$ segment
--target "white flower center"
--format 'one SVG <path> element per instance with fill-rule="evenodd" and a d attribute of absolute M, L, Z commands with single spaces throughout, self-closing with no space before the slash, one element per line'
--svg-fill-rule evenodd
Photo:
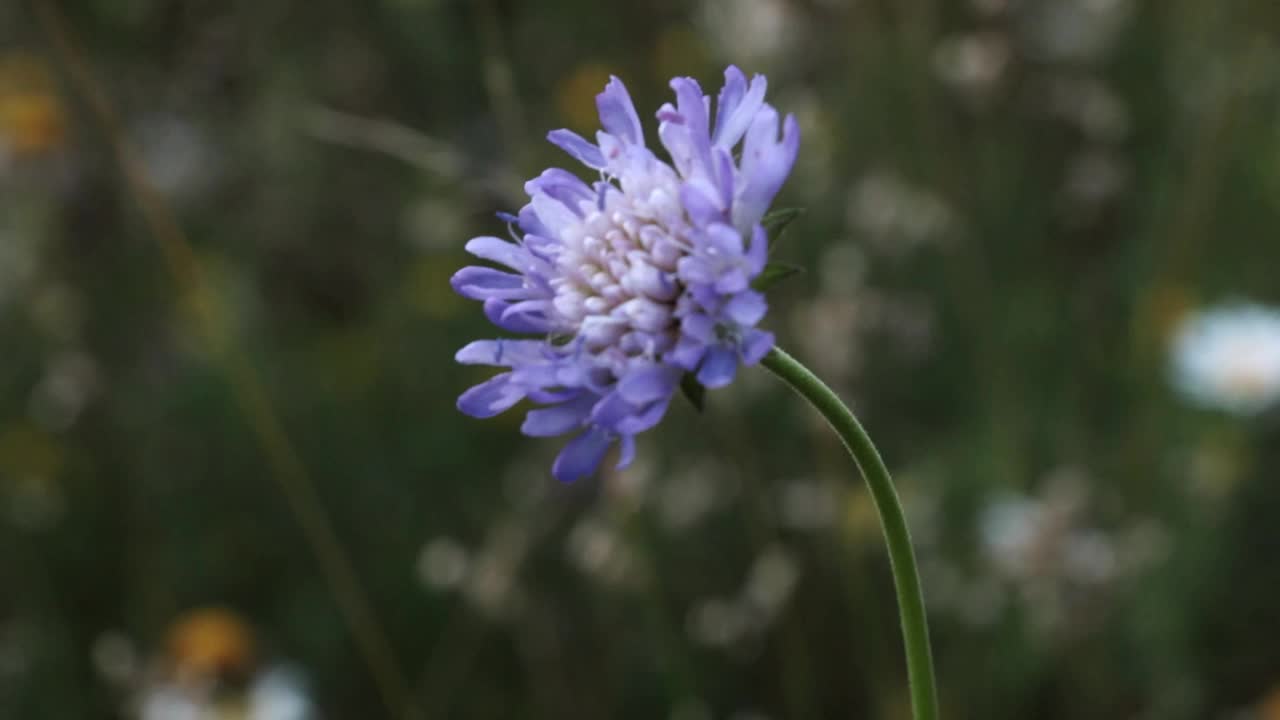
<path fill-rule="evenodd" d="M 602 207 L 582 203 L 583 221 L 563 232 L 561 250 L 556 260 L 560 273 L 552 282 L 555 291 L 554 306 L 566 326 L 577 329 L 580 341 L 590 352 L 615 351 L 628 358 L 639 356 L 653 357 L 671 348 L 678 337 L 678 322 L 674 316 L 676 301 L 684 289 L 675 278 L 676 266 L 692 246 L 687 238 L 689 227 L 673 184 L 656 182 L 643 193 L 609 191 Z"/>

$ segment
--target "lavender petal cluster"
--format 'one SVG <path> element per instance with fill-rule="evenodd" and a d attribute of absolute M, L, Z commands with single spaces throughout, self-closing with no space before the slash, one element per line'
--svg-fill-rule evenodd
<path fill-rule="evenodd" d="M 712 112 L 711 101 L 692 77 L 671 80 L 676 100 L 658 109 L 658 136 L 671 160 L 667 163 L 647 147 L 639 116 L 623 83 L 614 77 L 596 98 L 601 124 L 594 143 L 567 129 L 551 131 L 549 140 L 599 175 L 589 184 L 567 170 L 550 168 L 524 185 L 531 201 L 509 220 L 514 241 L 485 236 L 468 241 L 466 251 L 497 266 L 469 266 L 455 273 L 451 284 L 460 295 L 482 302 L 485 314 L 497 328 L 530 338 L 473 341 L 456 353 L 457 362 L 501 367 L 506 370 L 460 395 L 458 409 L 474 418 L 492 417 L 527 399 L 535 406 L 525 417 L 521 432 L 535 437 L 573 435 L 553 463 L 553 475 L 567 482 L 593 474 L 612 445 L 620 444 L 620 469 L 635 457 L 635 436 L 659 423 L 686 372 L 708 389 L 730 384 L 740 366 L 756 364 L 774 345 L 774 335 L 756 327 L 767 311 L 766 299 L 750 285 L 765 267 L 769 242 L 760 221 L 794 164 L 800 139 L 794 116 L 783 119 L 765 100 L 766 78 L 748 78 L 731 65 Z"/>

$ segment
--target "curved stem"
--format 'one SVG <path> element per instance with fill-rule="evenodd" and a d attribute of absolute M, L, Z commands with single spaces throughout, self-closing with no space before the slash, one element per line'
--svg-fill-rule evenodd
<path fill-rule="evenodd" d="M 923 594 L 909 532 L 903 511 L 889 473 L 874 444 L 855 416 L 831 389 L 809 370 L 781 349 L 776 347 L 763 359 L 762 364 L 813 405 L 824 417 L 846 446 L 866 481 L 879 514 L 893 573 L 904 641 L 914 720 L 937 720 L 938 710 L 934 673 Z"/>

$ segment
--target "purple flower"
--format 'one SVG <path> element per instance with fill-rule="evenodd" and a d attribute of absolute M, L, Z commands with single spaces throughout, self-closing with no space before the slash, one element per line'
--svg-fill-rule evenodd
<path fill-rule="evenodd" d="M 750 285 L 767 263 L 767 236 L 760 222 L 796 159 L 800 134 L 794 116 L 779 123 L 778 112 L 764 101 L 767 80 L 758 74 L 749 82 L 736 67 L 728 67 L 712 123 L 710 100 L 691 77 L 673 79 L 676 102 L 658 109 L 658 136 L 672 159 L 666 163 L 646 147 L 639 116 L 622 82 L 614 77 L 596 99 L 602 126 L 593 143 L 569 130 L 551 131 L 549 140 L 600 175 L 591 185 L 563 169 L 550 169 L 525 184 L 531 201 L 512 219 L 514 242 L 494 237 L 475 237 L 465 247 L 471 254 L 502 267 L 463 267 L 451 280 L 457 293 L 482 302 L 486 316 L 501 329 L 537 339 L 480 340 L 465 346 L 456 356 L 459 363 L 499 366 L 507 370 L 461 394 L 457 407 L 471 417 L 491 417 L 526 399 L 538 406 L 528 412 L 521 430 L 528 436 L 574 435 L 554 462 L 553 474 L 565 482 L 593 474 L 612 444 L 621 443 L 620 469 L 634 458 L 634 436 L 660 422 L 685 372 L 710 389 L 731 383 L 739 366 L 756 364 L 774 344 L 773 334 L 756 328 L 767 309 L 765 298 Z"/>

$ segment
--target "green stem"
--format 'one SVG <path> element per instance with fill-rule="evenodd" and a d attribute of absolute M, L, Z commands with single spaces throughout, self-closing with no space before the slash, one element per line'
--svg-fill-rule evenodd
<path fill-rule="evenodd" d="M 939 714 L 924 599 L 907 523 L 890 475 L 873 442 L 854 415 L 831 389 L 809 370 L 781 349 L 776 347 L 763 360 L 763 365 L 814 406 L 838 434 L 865 478 L 880 517 L 893 573 L 904 641 L 914 720 L 936 720 Z"/>

